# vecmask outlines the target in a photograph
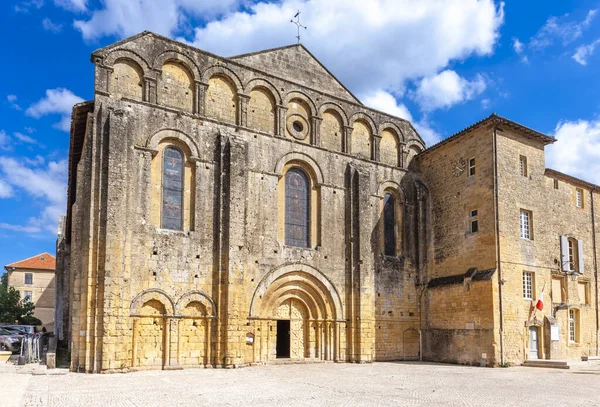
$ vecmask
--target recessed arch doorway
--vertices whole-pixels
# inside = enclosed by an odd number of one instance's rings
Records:
[[[338,294],[332,284],[323,274],[306,266],[287,266],[268,273],[259,284],[252,300],[250,317],[261,321],[261,331],[266,333],[258,341],[263,345],[260,353],[262,361],[286,358],[297,359],[337,360],[340,356],[340,337],[343,324],[338,318],[341,302]]]

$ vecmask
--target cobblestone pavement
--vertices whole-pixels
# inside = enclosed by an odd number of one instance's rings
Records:
[[[192,405],[197,406],[239,406],[243,405],[266,406],[404,406],[431,405],[454,406],[600,406],[600,365],[587,365],[568,370],[517,367],[506,369],[495,369],[424,363],[376,363],[364,365],[341,364],[276,365],[229,370],[219,369],[205,369],[174,371],[151,371],[122,374],[95,375],[70,373],[61,375],[18,374],[5,371],[0,372],[0,403],[3,407],[22,406],[138,406],[142,407]]]

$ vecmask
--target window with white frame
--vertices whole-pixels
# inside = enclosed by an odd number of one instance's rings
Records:
[[[33,300],[33,298],[32,291],[24,291],[24,300],[34,301]]]
[[[579,315],[579,311],[576,309],[569,309],[569,342],[579,342],[579,320],[578,322]]]
[[[526,210],[521,210],[520,213],[520,237],[526,239],[532,239],[531,222],[531,212]]]
[[[533,300],[534,293],[533,290],[534,277],[532,272],[523,272],[523,296],[525,300]]]
[[[32,285],[33,283],[33,274],[31,273],[25,273],[24,276],[24,284],[28,285]]]
[[[476,162],[475,158],[471,158],[469,161],[468,176],[474,176],[476,173]]]
[[[576,191],[576,206],[579,208],[583,208],[584,203],[583,200],[583,190],[579,188],[577,188]]]
[[[569,267],[569,271],[578,272],[578,274],[580,269],[579,264],[579,258],[578,241],[573,238],[568,238],[568,245]]]
[[[528,174],[527,161],[527,157],[523,156],[520,156],[520,161],[519,159],[520,165],[520,175],[527,178]]]

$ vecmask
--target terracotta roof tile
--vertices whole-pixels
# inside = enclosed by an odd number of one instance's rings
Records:
[[[35,256],[19,261],[6,265],[5,268],[9,268],[13,267],[17,268],[36,269],[40,269],[55,270],[56,266],[56,260],[54,256],[48,253],[42,253]]]

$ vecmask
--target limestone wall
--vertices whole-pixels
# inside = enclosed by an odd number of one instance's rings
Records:
[[[500,210],[500,235],[503,278],[507,280],[503,287],[503,308],[504,312],[506,359],[514,364],[530,358],[529,326],[532,322],[541,329],[539,358],[566,359],[576,359],[584,355],[596,355],[597,343],[596,320],[596,306],[593,299],[595,286],[595,266],[591,198],[598,199],[596,194],[587,187],[567,178],[559,178],[546,175],[544,148],[539,142],[525,140],[507,129],[498,133],[498,147]],[[562,264],[560,236],[568,236],[583,241],[583,274],[575,282],[559,273]],[[519,217],[521,209],[531,211],[531,239],[521,239]],[[523,272],[534,273],[533,301],[523,298]],[[577,309],[577,341],[569,341],[569,308]],[[555,318],[560,330],[560,340],[551,342],[550,329],[542,336],[549,322],[546,316]],[[562,280],[566,298],[561,307],[562,298],[552,291],[552,278]],[[577,287],[583,282],[587,283],[589,295],[588,304],[581,303]],[[575,198],[576,188],[583,188],[584,200],[582,209],[577,207]],[[535,311],[534,304],[544,290],[544,311]],[[527,176],[521,176],[519,159],[523,155],[527,160]],[[559,182],[555,190],[555,178]]]
[[[353,155],[348,148],[352,127],[339,127],[340,148],[332,151],[321,144],[321,115],[334,99],[315,90],[289,86],[284,79],[261,74],[235,63],[155,37],[143,35],[131,42],[96,53],[96,92],[93,125],[86,134],[79,166],[76,201],[73,207],[71,262],[71,309],[72,369],[87,371],[107,371],[123,369],[170,368],[199,365],[238,365],[269,362],[276,354],[278,306],[288,300],[298,301],[302,323],[293,325],[294,343],[302,343],[305,358],[362,362],[377,359],[415,358],[418,353],[414,332],[419,311],[415,308],[415,239],[406,239],[406,249],[396,259],[403,267],[379,261],[378,238],[383,184],[393,185],[407,194],[404,218],[415,220],[415,180],[403,182],[407,170],[399,162],[388,165]],[[288,167],[297,165],[311,174],[311,244],[305,248],[287,246],[280,232],[282,221],[281,181]],[[180,148],[185,157],[182,231],[161,228],[161,176],[164,147],[170,145]],[[127,56],[144,71],[143,101],[114,96],[110,86],[110,64]],[[379,122],[397,127],[400,153],[404,143],[424,147],[408,123],[370,110],[352,102],[335,100],[345,111],[344,118],[356,113],[373,121],[369,134],[377,138]],[[187,87],[180,87],[181,97],[169,96],[164,87],[165,73],[152,79],[167,64],[183,65],[195,84],[190,100]],[[297,113],[308,127],[306,138],[289,137],[288,118]],[[394,300],[394,318],[374,313],[376,308],[387,313],[390,304],[374,305],[377,291],[387,296],[398,293],[402,297]],[[289,89],[286,100],[277,89]],[[382,328],[375,329],[376,321],[382,321]],[[176,106],[167,99],[187,104]],[[267,106],[270,97],[277,106]],[[221,85],[227,81],[229,92]]]

